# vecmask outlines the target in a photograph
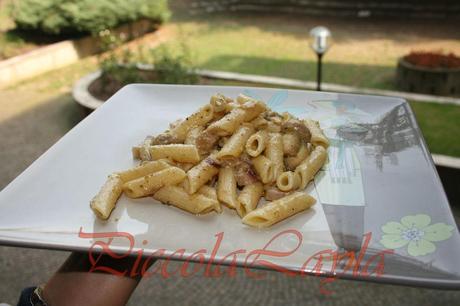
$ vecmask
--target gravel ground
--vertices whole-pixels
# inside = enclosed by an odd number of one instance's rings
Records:
[[[156,276],[143,280],[133,295],[128,305],[208,305],[238,305],[242,304],[255,305],[317,305],[321,304],[336,305],[415,305],[420,306],[427,305],[458,305],[460,300],[460,292],[424,289],[339,280],[325,286],[326,289],[335,292],[330,295],[324,295],[320,293],[320,279],[313,277],[303,279],[291,278],[275,272],[270,272],[264,280],[255,280],[247,278],[241,269],[234,278],[227,277],[215,279],[198,276],[187,278],[175,277],[164,279]],[[0,303],[5,302],[15,305],[20,291],[25,287],[45,282],[66,258],[69,253],[56,251],[26,249],[0,246]],[[169,269],[173,270],[175,264],[171,264]]]
[[[319,279],[312,277],[301,279],[288,277],[272,271],[265,280],[255,280],[247,278],[240,269],[236,277],[213,279],[196,276],[189,278],[172,277],[166,280],[156,276],[143,280],[128,305],[233,305],[238,304],[293,305],[326,303],[332,305],[458,305],[460,301],[460,292],[433,290],[337,280],[325,288],[336,292],[328,297],[319,292]],[[57,90],[46,86],[37,91],[38,82],[33,85],[29,83],[11,89],[0,91],[0,160],[2,160],[0,175],[0,190],[5,186],[82,118],[84,114],[72,101],[65,86]],[[0,302],[15,304],[21,290],[25,287],[45,282],[67,257],[67,252],[27,249],[11,247],[0,247]]]

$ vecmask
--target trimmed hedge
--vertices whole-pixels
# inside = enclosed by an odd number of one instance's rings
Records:
[[[112,28],[122,24],[145,18],[160,23],[165,21],[169,18],[170,14],[168,7],[167,0],[59,0],[19,0],[13,2],[11,14],[16,24],[17,28],[27,30],[35,30],[50,34],[66,34],[89,33],[96,33],[103,30]]]

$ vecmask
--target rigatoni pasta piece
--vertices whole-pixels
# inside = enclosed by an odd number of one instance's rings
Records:
[[[280,115],[282,116],[282,121],[285,122],[286,122],[294,118],[289,112],[284,112]]]
[[[315,147],[317,146],[321,146],[327,149],[329,145],[329,141],[321,129],[318,122],[310,119],[305,119],[304,122],[311,134],[311,142]]]
[[[177,162],[188,163],[196,163],[200,161],[200,156],[198,152],[197,147],[193,145],[179,144],[172,144],[168,145],[162,145],[150,146],[150,154],[153,160],[164,159],[171,159]]]
[[[264,113],[261,114],[251,121],[250,122],[255,128],[257,130],[261,130],[266,128],[268,124],[268,122],[264,117]]]
[[[201,162],[197,165],[190,169],[187,173],[187,178],[185,182],[185,187],[187,191],[191,194],[195,193],[196,191],[208,182],[216,175],[218,174],[219,170],[213,156],[211,156],[201,161]]]
[[[262,207],[254,210],[246,215],[242,220],[243,223],[258,228],[265,228],[285,219],[302,211],[309,209],[316,202],[314,198],[303,192],[295,192],[287,196],[272,202],[268,203]]]
[[[111,174],[98,193],[90,202],[90,206],[96,216],[104,220],[108,219],[111,213],[115,207],[116,203],[122,192],[122,188],[123,182],[118,174]]]
[[[216,113],[225,112],[228,104],[233,102],[233,100],[221,94],[215,94],[217,95],[213,95],[210,100],[210,104],[213,108],[214,113]]]
[[[235,131],[235,132],[228,140],[217,154],[216,157],[222,159],[233,157],[239,157],[244,150],[246,142],[250,136],[254,133],[254,128],[249,124],[244,124]]]
[[[128,170],[122,171],[115,173],[119,175],[123,182],[125,182],[139,178],[147,175],[170,167],[170,165],[164,160],[159,160],[155,161],[149,161],[142,164],[138,166]]]
[[[288,170],[293,171],[299,165],[308,157],[310,153],[309,144],[301,143],[300,149],[299,150],[295,156],[285,158],[285,164]]]
[[[246,122],[250,121],[254,119],[267,109],[267,108],[264,102],[253,100],[254,101],[249,101],[241,105],[241,108],[245,110],[246,112],[244,120]]]
[[[283,148],[284,155],[293,156],[295,156],[298,152],[300,148],[301,144],[300,138],[298,134],[295,132],[288,132],[282,134],[282,138]]]
[[[180,168],[186,172],[190,171],[189,170],[195,166],[195,164],[193,163],[175,163],[174,165]]]
[[[246,115],[246,111],[240,108],[236,108],[230,111],[230,112],[220,119],[210,124],[207,129],[207,132],[220,136],[227,136],[232,134],[244,121]]]
[[[327,152],[325,148],[321,146],[317,146],[311,153],[300,165],[296,167],[295,172],[299,176],[301,180],[300,187],[302,189],[306,187],[309,181],[313,179],[315,175],[325,163],[327,158]]]
[[[213,109],[211,105],[207,104],[199,109],[199,110],[180,122],[171,129],[170,134],[174,136],[177,140],[183,142],[186,138],[188,132],[191,129],[198,126],[203,126],[209,122],[213,119]]]
[[[264,192],[264,188],[261,182],[258,182],[251,184],[244,187],[238,196],[236,209],[239,216],[244,217],[248,213],[252,211],[256,208],[258,203]]]
[[[172,185],[170,186],[166,186],[158,190],[153,196],[153,198],[165,204],[172,205],[188,212],[195,214],[205,214],[210,212],[215,209],[217,201],[201,194],[195,194],[191,195],[181,187]]]
[[[274,178],[275,180],[284,170],[284,159],[283,148],[282,137],[280,133],[270,133],[265,152],[266,157],[271,160],[273,164]]]
[[[148,196],[153,194],[157,190],[164,186],[177,184],[184,180],[187,174],[181,169],[176,167],[170,167],[163,170],[156,172],[150,174],[140,178],[126,182],[123,186],[123,190],[129,198],[136,198]]]
[[[281,175],[277,177],[276,184],[279,189],[284,192],[295,190],[300,186],[301,180],[299,176],[293,172],[291,171],[286,171],[281,174]]]
[[[260,155],[253,159],[252,160],[252,161],[254,168],[264,184],[272,183],[275,179],[274,174],[274,165],[272,161],[267,158],[263,155]]]
[[[152,141],[153,137],[149,136],[145,138],[145,139],[140,147],[139,152],[139,159],[143,161],[148,161],[152,160],[149,149],[152,143]]]
[[[141,146],[139,145],[135,146],[133,146],[132,149],[132,155],[133,159],[140,159],[140,152]]]
[[[247,122],[252,120],[265,110],[265,105],[261,102],[253,102],[251,101],[231,110],[231,111],[222,118],[210,124],[206,130],[207,131],[219,136],[227,136],[233,134],[235,130],[239,128],[239,127],[243,122]]]
[[[217,187],[217,192],[218,200],[228,206],[229,208],[236,209],[237,203],[237,184],[233,169],[229,167],[225,167],[220,169],[218,178]]]
[[[222,212],[222,208],[219,201],[218,200],[216,188],[212,187],[208,185],[204,185],[196,192],[199,194],[201,194],[216,201],[216,205],[215,210],[216,212],[220,213]]]
[[[187,134],[184,144],[192,145],[196,145],[196,142],[201,133],[204,131],[204,127],[203,126],[199,126],[191,129],[190,130]]]
[[[245,145],[246,151],[250,156],[255,157],[256,157],[261,154],[265,150],[268,140],[268,134],[265,130],[261,130],[250,136]]]
[[[256,100],[248,96],[243,94],[239,94],[237,97],[236,101],[240,104],[242,104],[252,101],[256,101]]]

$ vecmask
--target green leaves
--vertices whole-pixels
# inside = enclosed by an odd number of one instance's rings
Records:
[[[13,6],[11,11],[12,17],[15,21],[19,29],[36,30],[51,34],[97,33],[103,30],[112,28],[125,23],[144,18],[152,20],[156,22],[164,22],[169,18],[170,14],[166,0],[100,0],[96,1],[92,0],[19,0],[13,2]]]
[[[178,49],[174,50],[165,46],[160,46],[159,48],[151,50],[151,57],[148,61],[155,66],[155,70],[157,73],[157,78],[155,82],[165,84],[196,84],[198,81],[198,77],[193,72],[194,69],[189,49],[186,45],[181,45]]]

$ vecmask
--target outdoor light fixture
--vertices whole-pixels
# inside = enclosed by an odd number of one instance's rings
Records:
[[[317,55],[318,59],[317,66],[317,90],[320,91],[321,89],[321,83],[322,61],[322,57],[328,50],[330,46],[330,40],[331,34],[329,30],[325,27],[321,26],[317,26],[310,31],[310,45]]]

